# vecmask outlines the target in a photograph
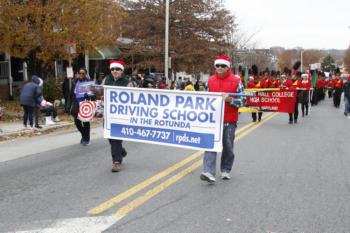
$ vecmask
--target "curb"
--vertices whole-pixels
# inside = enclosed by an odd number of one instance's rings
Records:
[[[35,136],[47,134],[57,130],[63,129],[67,129],[72,127],[73,125],[74,127],[74,123],[68,122],[57,125],[47,126],[47,127],[40,129],[36,129],[30,130],[32,129],[28,129],[16,130],[18,131],[4,133],[0,135],[0,142],[17,138],[28,136],[30,137]]]
[[[34,129],[32,130],[24,129],[11,132],[5,133],[0,134],[0,142],[25,137],[30,137],[43,135],[51,133],[56,131],[68,129],[72,128],[76,128],[74,122],[63,122],[60,124],[47,126],[47,127],[40,129]],[[93,127],[101,125],[102,121],[103,120],[95,120],[91,122],[91,126]]]

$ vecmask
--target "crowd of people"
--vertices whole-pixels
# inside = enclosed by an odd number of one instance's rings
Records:
[[[234,145],[235,132],[239,115],[238,110],[245,102],[239,97],[230,97],[227,93],[242,93],[244,88],[273,88],[296,89],[297,97],[293,113],[289,113],[289,124],[298,124],[299,108],[301,108],[302,117],[308,116],[310,105],[315,106],[321,101],[325,99],[326,94],[333,99],[334,108],[339,108],[343,91],[345,104],[344,115],[350,118],[350,75],[345,83],[340,77],[340,72],[335,72],[328,77],[322,72],[316,72],[317,80],[312,80],[311,73],[301,73],[294,69],[293,71],[287,70],[283,73],[267,70],[259,75],[250,71],[247,81],[244,74],[235,74],[231,68],[231,60],[226,56],[222,55],[214,59],[215,72],[206,83],[199,79],[193,83],[191,79],[179,77],[175,80],[168,82],[165,78],[149,77],[145,78],[143,74],[128,77],[124,74],[125,64],[122,60],[112,60],[109,65],[110,73],[106,76],[100,74],[93,84],[102,85],[119,86],[141,88],[153,88],[174,90],[219,92],[226,93],[223,132],[223,149],[221,157],[221,178],[225,180],[230,179],[230,173],[232,169],[235,155],[233,151]],[[88,100],[96,100],[96,94],[80,93],[79,87],[90,81],[87,70],[82,66],[74,78],[63,84],[63,91],[65,98],[66,109],[73,117],[75,125],[81,135],[80,145],[86,146],[90,144],[90,122],[81,120],[78,115],[80,102]],[[33,116],[36,109],[48,111],[54,118],[56,114],[51,103],[44,100],[42,93],[42,79],[34,75],[29,83],[24,86],[21,92],[20,101],[24,111],[23,123],[26,128],[29,120],[29,127],[33,127],[34,123]],[[111,149],[112,165],[111,172],[119,172],[122,168],[122,162],[127,153],[122,140],[116,139],[108,139]],[[203,170],[200,179],[211,183],[215,182],[217,152],[205,151],[203,159]],[[262,121],[263,110],[252,114],[252,122]]]

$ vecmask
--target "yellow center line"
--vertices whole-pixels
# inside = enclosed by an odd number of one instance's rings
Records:
[[[258,128],[267,121],[272,118],[276,115],[277,115],[277,113],[273,113],[264,118],[262,120],[259,124],[256,124],[252,127],[243,132],[237,136],[236,135],[235,142],[236,142],[247,135],[248,134]]]
[[[197,152],[170,167],[155,175],[127,190],[110,199],[94,208],[90,209],[87,214],[97,215],[107,210],[126,199],[138,192],[168,175],[187,164],[203,155],[204,151],[197,151]],[[243,132],[243,131],[255,125],[254,129],[260,126],[264,122],[271,118],[267,118],[271,115],[266,115],[263,119],[261,123],[257,124],[253,122],[245,125],[235,132],[239,134]],[[247,134],[244,135],[236,137],[236,141]]]
[[[129,203],[120,208],[114,215],[119,217],[123,217],[125,216],[132,211],[143,204],[147,201],[161,192],[182,178],[196,169],[202,165],[202,160],[198,160],[198,161],[192,164],[192,165],[173,176],[169,178],[165,181],[162,183],[158,185],[143,195],[135,199]],[[263,119],[261,123],[256,125],[250,129],[247,129],[248,133],[244,133],[237,137],[235,141],[238,141],[247,135],[255,129],[259,127],[264,123],[276,115],[276,113],[269,115]]]
[[[168,175],[179,168],[182,167],[190,162],[203,155],[203,151],[197,151],[197,152],[193,154],[185,159],[168,168],[148,179],[142,182],[122,193],[114,197],[94,208],[89,210],[88,213],[91,214],[99,214],[103,212],[136,193],[140,191],[155,182]]]
[[[202,160],[198,160],[198,161],[194,163],[190,166],[177,174],[168,179],[167,180],[151,190],[124,206],[119,209],[114,215],[118,216],[123,217],[133,210],[161,192],[167,188],[171,185],[179,180],[196,169],[202,165]]]
[[[236,132],[236,136],[245,130],[251,127],[260,123],[261,122],[252,122],[248,123],[241,127],[240,126]],[[263,115],[262,121],[268,117],[274,113],[270,113],[266,114],[264,117]]]

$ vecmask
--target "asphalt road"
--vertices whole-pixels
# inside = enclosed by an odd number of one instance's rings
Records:
[[[251,124],[250,114],[241,114],[235,149],[236,158],[231,181],[221,181],[217,173],[217,182],[213,185],[209,185],[199,179],[201,168],[201,153],[196,151],[148,144],[125,142],[128,153],[121,173],[110,173],[111,162],[110,149],[107,140],[102,138],[102,130],[96,127],[92,133],[92,145],[85,147],[79,145],[79,134],[71,131],[0,143],[0,232],[116,232],[120,233],[159,232],[350,232],[350,152],[349,148],[350,120],[342,114],[343,109],[334,109],[329,99],[311,109],[311,115],[303,118],[300,115],[298,124],[288,125],[288,114],[263,113],[266,120],[260,123]]]

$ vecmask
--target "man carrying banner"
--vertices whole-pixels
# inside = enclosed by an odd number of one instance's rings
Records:
[[[237,126],[238,114],[238,108],[243,103],[238,99],[234,99],[227,95],[225,98],[224,125],[223,130],[223,147],[221,159],[221,178],[225,180],[230,179],[230,172],[232,168],[234,160],[234,146],[235,130]],[[239,77],[233,75],[232,71],[230,70],[231,60],[227,56],[223,55],[215,59],[214,63],[216,70],[215,74],[208,79],[208,88],[209,92],[235,93],[239,93],[243,91],[243,86]],[[206,151],[203,158],[203,171],[200,177],[201,179],[210,183],[215,182],[216,168],[216,162],[217,152],[212,152]]]
[[[124,61],[118,60],[111,60],[110,63],[110,68],[111,74],[110,74],[104,79],[103,84],[104,85],[117,86],[127,86],[128,84],[128,78],[123,74],[124,70]],[[123,158],[127,154],[125,150],[122,146],[122,140],[114,139],[109,139],[109,142],[111,146],[111,150],[112,160],[113,162],[111,171],[114,172],[118,172],[121,170],[121,166]]]

